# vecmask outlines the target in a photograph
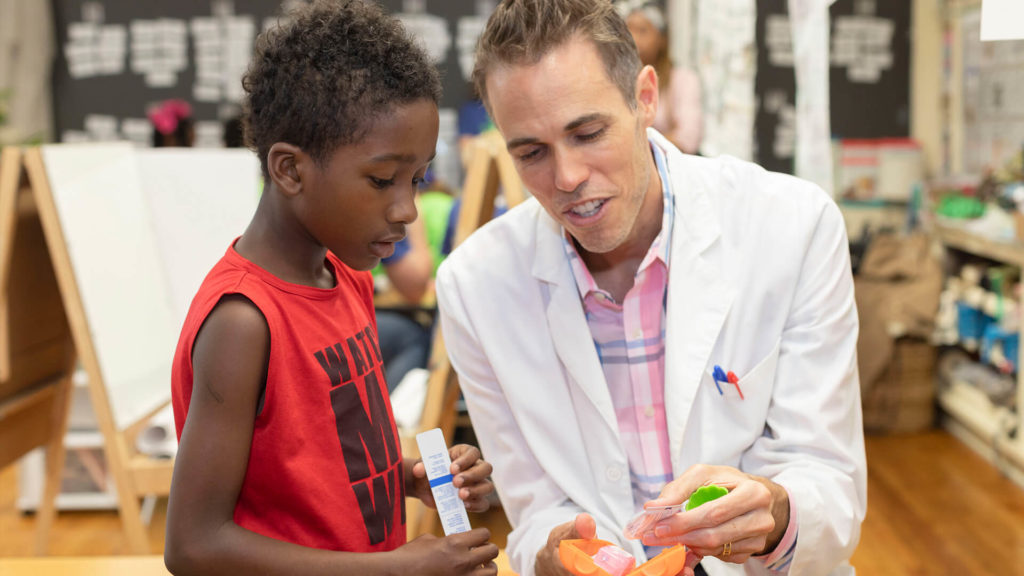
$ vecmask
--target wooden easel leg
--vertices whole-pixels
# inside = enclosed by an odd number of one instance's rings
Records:
[[[64,444],[72,392],[73,362],[57,386],[57,396],[54,400],[54,413],[49,444],[46,449],[45,479],[44,492],[36,514],[36,532],[35,555],[47,555],[50,531],[56,514],[56,500],[61,488],[66,452]]]
[[[429,510],[426,507],[418,498],[412,497],[407,497],[406,503],[407,540],[410,541],[424,534],[421,529],[422,519]]]
[[[119,512],[123,527],[128,543],[128,553],[134,555],[144,555],[149,553],[148,535],[145,527],[142,522],[140,505],[137,497],[128,493],[124,490],[119,490]]]

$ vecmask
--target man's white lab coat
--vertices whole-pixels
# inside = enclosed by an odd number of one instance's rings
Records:
[[[666,313],[665,404],[674,475],[678,476],[697,463],[727,465],[771,479],[787,488],[794,502],[799,528],[798,546],[789,574],[851,574],[847,561],[856,546],[866,508],[866,469],[855,349],[858,331],[846,232],[838,206],[817,186],[731,158],[709,159],[684,155],[651,129],[651,143],[664,149],[675,204]],[[535,553],[545,545],[550,529],[584,511],[595,517],[599,538],[616,542],[644,560],[640,541],[626,541],[620,532],[638,509],[632,498],[629,470],[612,403],[562,243],[562,228],[532,199],[477,231],[445,261],[438,274],[437,289],[444,340],[459,379],[483,454],[494,467],[493,477],[512,528],[507,549],[514,570],[532,576]],[[767,573],[753,558],[742,567],[707,557],[702,564],[710,575]],[[723,386],[721,395],[711,375],[714,364],[737,373],[744,400],[732,386]]]

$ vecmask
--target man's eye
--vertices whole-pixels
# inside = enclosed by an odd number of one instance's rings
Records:
[[[600,137],[605,131],[604,127],[593,132],[578,135],[577,138],[585,142],[593,141]]]
[[[540,153],[540,148],[535,148],[527,152],[518,156],[519,160],[523,162],[527,162],[535,159],[539,157]]]
[[[394,184],[394,179],[383,179],[370,176],[369,179],[374,187],[379,189],[383,189],[388,187]]]

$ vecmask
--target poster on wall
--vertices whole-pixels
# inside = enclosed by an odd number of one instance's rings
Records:
[[[708,156],[727,154],[746,160],[754,159],[753,130],[756,112],[755,91],[755,78],[757,61],[754,29],[757,15],[752,0],[700,0],[697,11],[697,36],[695,61],[702,85],[702,101],[704,126],[701,153]]]
[[[139,146],[151,146],[153,132],[146,113],[155,105],[169,99],[182,99],[190,104],[195,122],[195,145],[201,147],[223,147],[225,123],[239,114],[243,93],[240,80],[248,65],[257,35],[277,22],[281,11],[306,0],[70,0],[52,0],[58,50],[53,81],[55,134],[61,142],[78,142],[127,140]],[[461,171],[457,152],[460,129],[460,115],[479,118],[479,106],[473,106],[469,78],[476,39],[498,0],[380,0],[383,7],[401,20],[423,45],[441,73],[444,91],[437,158],[433,166],[439,178],[458,185]]]
[[[1024,40],[983,42],[981,38],[981,13],[975,9],[964,14],[960,21],[963,51],[962,97],[964,126],[963,157],[963,171],[972,174],[980,174],[991,168],[998,168],[1024,148],[1024,98],[1019,97],[1024,91]]]
[[[830,8],[829,73],[830,130],[833,138],[854,139],[908,137],[909,133],[909,89],[911,0],[837,0]],[[757,0],[757,73],[755,88],[758,105],[755,126],[756,160],[768,169],[793,173],[796,152],[796,83],[792,31],[787,0]]]

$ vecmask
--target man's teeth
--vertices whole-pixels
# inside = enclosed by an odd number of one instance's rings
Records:
[[[571,210],[574,214],[585,217],[593,216],[603,203],[603,200],[594,200],[574,207]]]

